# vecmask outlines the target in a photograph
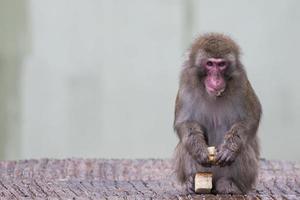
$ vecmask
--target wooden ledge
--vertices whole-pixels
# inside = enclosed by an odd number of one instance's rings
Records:
[[[66,159],[62,160],[50,159],[42,159],[38,160],[8,161],[0,161],[0,199],[217,199],[221,200],[226,199],[300,199],[300,162],[292,162],[272,161],[262,160],[260,164],[260,171],[259,182],[255,190],[244,196],[216,195],[190,195],[176,182],[172,169],[172,164],[170,160],[151,159],[145,160],[113,160],[91,159]]]

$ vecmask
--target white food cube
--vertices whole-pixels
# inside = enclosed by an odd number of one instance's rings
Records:
[[[210,193],[212,188],[212,173],[206,172],[200,172],[202,173],[197,173],[195,176],[195,191],[196,193],[205,194]]]

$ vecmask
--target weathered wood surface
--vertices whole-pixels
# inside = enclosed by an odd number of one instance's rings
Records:
[[[39,160],[11,161],[0,161],[0,199],[221,199],[300,199],[300,163],[294,162],[269,161],[261,160],[259,182],[256,188],[250,194],[243,196],[205,195],[188,195],[182,187],[178,185],[172,172],[172,163],[168,160],[111,160],[89,159],[66,159],[64,160],[43,159]]]

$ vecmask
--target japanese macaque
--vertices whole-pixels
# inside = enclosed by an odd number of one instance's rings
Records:
[[[243,65],[240,60],[240,50],[238,45],[229,37],[222,34],[210,33],[199,37],[194,42],[188,52],[187,58],[183,65],[180,77],[180,82],[176,102],[174,128],[179,138],[179,142],[175,151],[175,171],[180,182],[185,183],[189,192],[194,192],[194,177],[197,172],[210,170],[213,174],[213,192],[220,194],[245,194],[255,186],[258,173],[259,155],[260,154],[257,133],[262,111],[260,103],[248,79]],[[216,165],[211,165],[209,161],[207,146],[214,146],[217,148],[216,159]]]

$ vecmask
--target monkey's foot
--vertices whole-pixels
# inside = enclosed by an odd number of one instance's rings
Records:
[[[195,193],[194,186],[195,182],[194,184],[194,176],[189,176],[186,182],[186,192],[190,194],[191,194]]]
[[[241,190],[240,190],[232,180],[225,178],[219,178],[221,179],[217,180],[215,187],[215,193],[220,194],[242,194]]]

